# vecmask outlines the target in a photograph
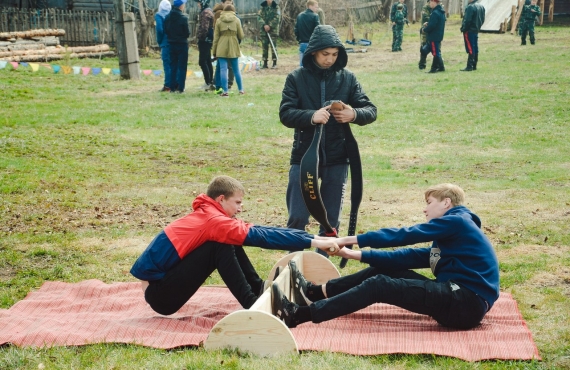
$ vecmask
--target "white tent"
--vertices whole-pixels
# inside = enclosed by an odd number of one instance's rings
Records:
[[[512,6],[518,6],[518,0],[480,0],[477,2],[485,7],[485,21],[481,29],[483,31],[496,32],[500,31],[501,25],[506,19],[510,19],[512,11]]]

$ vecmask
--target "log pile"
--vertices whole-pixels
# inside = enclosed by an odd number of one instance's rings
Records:
[[[115,54],[108,45],[102,43],[102,45],[78,47],[46,46],[26,49],[5,51],[0,46],[0,60],[5,60],[13,62],[39,62],[44,61],[59,60],[67,58],[78,58],[97,57],[114,56]]]
[[[61,47],[59,40],[59,36],[65,36],[65,30],[61,29],[39,29],[19,32],[4,32],[0,33],[0,60],[6,60],[12,62],[35,62],[56,60],[60,60],[66,58],[78,58],[95,57],[114,56],[115,54],[107,44],[92,46],[68,47]]]

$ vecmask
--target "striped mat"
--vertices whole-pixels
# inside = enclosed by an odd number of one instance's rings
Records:
[[[128,343],[165,349],[187,346],[197,346],[206,339],[210,330],[217,321],[232,312],[241,308],[228,290],[222,287],[202,287],[190,301],[174,315],[164,316],[157,314],[145,303],[139,283],[122,283],[106,284],[98,280],[89,280],[78,283],[47,282],[37,291],[31,293],[24,299],[7,310],[0,310],[0,345],[11,344],[22,347],[42,347],[80,345],[105,342]],[[398,353],[415,354],[432,354],[454,357],[469,361],[492,359],[541,360],[537,348],[512,296],[502,292],[500,298],[485,318],[481,326],[469,331],[461,331],[444,328],[428,317],[415,314],[391,305],[377,304],[347,316],[319,324],[306,323],[292,330],[300,350],[308,350],[338,352],[356,355],[372,355]]]

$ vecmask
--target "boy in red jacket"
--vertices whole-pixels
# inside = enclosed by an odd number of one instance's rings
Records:
[[[200,194],[192,203],[193,212],[169,224],[162,232],[158,234],[132,267],[131,274],[141,280],[146,302],[158,313],[168,315],[175,313],[188,301],[216,268],[229,289],[244,308],[250,308],[263,291],[264,282],[257,274],[241,245],[255,246],[270,249],[294,250],[298,251],[313,247],[329,251],[330,245],[322,238],[313,236],[303,231],[272,227],[257,226],[235,218],[241,210],[245,190],[237,180],[227,176],[220,176],[213,179],[209,185],[206,194]]]

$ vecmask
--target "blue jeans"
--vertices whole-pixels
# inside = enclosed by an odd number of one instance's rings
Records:
[[[243,87],[242,83],[241,72],[239,68],[238,58],[218,58],[218,63],[220,66],[220,72],[221,86],[225,94],[228,92],[228,62],[231,63],[232,68],[234,72],[235,80],[238,86],[239,91],[243,91]]]
[[[171,46],[167,45],[161,48],[161,56],[163,64],[164,76],[164,86],[170,88],[171,79],[170,52],[170,47]]]
[[[330,225],[338,231],[340,223],[340,218],[346,186],[349,164],[338,164],[340,165],[323,166],[319,168],[319,176],[321,180],[320,189],[321,197],[327,213],[327,217]],[[305,205],[302,194],[300,176],[300,165],[294,164],[290,166],[289,177],[289,181],[286,196],[286,200],[289,216],[287,226],[289,228],[304,230],[309,221],[309,213]],[[322,226],[319,229],[319,235],[325,235],[325,231]],[[317,249],[318,252],[325,256],[327,254]]]
[[[222,87],[221,83],[220,68],[220,64],[218,61],[216,64],[214,75],[214,81],[216,89],[216,90]],[[233,84],[234,80],[234,76],[233,69],[229,63],[228,65],[228,88],[230,88]]]
[[[397,306],[412,312],[431,316],[441,325],[465,330],[478,326],[488,310],[486,302],[473,292],[452,282],[437,282],[410,270],[382,270],[374,267],[370,267],[353,274],[331,280],[326,285],[327,299],[317,301],[310,305],[312,321],[318,323],[355,312],[376,303],[385,303]]]
[[[304,54],[305,50],[307,49],[308,43],[300,43],[299,46],[300,64],[301,68],[303,66],[302,61]]]
[[[422,54],[426,55],[430,53],[435,57],[441,57],[441,43],[431,41],[422,46],[420,50]]]
[[[170,44],[171,74],[171,81],[169,86],[171,89],[171,91],[178,91],[183,92],[185,88],[185,83],[187,71],[188,57],[188,43],[182,43],[178,44]]]

